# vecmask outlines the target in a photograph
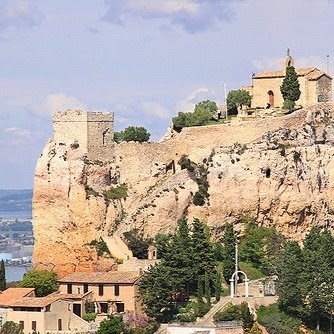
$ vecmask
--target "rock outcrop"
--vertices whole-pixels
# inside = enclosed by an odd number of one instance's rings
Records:
[[[67,143],[48,141],[38,162],[35,175],[33,209],[35,243],[34,256],[34,268],[54,270],[62,276],[75,271],[96,271],[111,270],[115,265],[113,258],[106,256],[98,256],[97,248],[91,245],[92,241],[116,234],[121,235],[125,231],[136,227],[142,229],[146,235],[173,232],[180,217],[185,214],[189,219],[197,217],[206,222],[210,228],[213,239],[220,236],[225,222],[235,222],[236,230],[243,230],[243,225],[237,221],[243,216],[251,215],[263,226],[274,226],[287,237],[300,241],[313,225],[334,228],[334,200],[332,196],[334,188],[334,104],[319,104],[282,117],[203,127],[187,128],[159,143],[123,143],[115,145],[112,161],[90,161],[84,157],[80,147],[74,147]],[[193,199],[202,177],[208,184],[208,197],[202,206],[193,205]],[[191,161],[193,168],[182,170],[178,162],[185,153]]]

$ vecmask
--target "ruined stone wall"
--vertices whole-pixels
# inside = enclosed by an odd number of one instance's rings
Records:
[[[69,144],[78,143],[80,148],[90,159],[94,160],[101,159],[105,160],[112,158],[113,138],[113,128],[114,116],[112,112],[107,113],[95,112],[91,112],[79,110],[66,110],[68,111],[54,113],[53,118],[54,135],[52,139],[56,142],[61,142]]]
[[[332,97],[332,81],[327,76],[323,76],[318,80],[313,83],[316,85],[316,89],[315,96],[317,97],[317,101],[315,102],[326,102],[331,101]]]

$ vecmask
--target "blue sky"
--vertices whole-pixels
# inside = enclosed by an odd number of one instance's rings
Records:
[[[47,139],[53,136],[51,116],[54,111],[70,108],[82,108],[90,110],[114,111],[116,120],[115,129],[120,130],[129,125],[145,126],[152,135],[151,140],[158,140],[164,133],[178,111],[190,111],[197,102],[208,98],[220,103],[224,100],[224,83],[230,91],[251,83],[251,73],[267,69],[279,69],[288,46],[295,61],[295,67],[313,66],[326,70],[326,55],[329,55],[329,73],[334,75],[334,0],[328,0],[104,0],[0,0],[0,149],[1,153],[0,174],[0,188],[32,188],[34,168]]]

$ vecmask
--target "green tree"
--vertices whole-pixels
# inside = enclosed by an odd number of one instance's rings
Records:
[[[122,142],[123,134],[123,132],[121,131],[119,132],[114,132],[114,142],[118,143]]]
[[[192,253],[193,251],[192,260],[193,267],[192,269],[195,280],[202,279],[205,283],[205,278],[206,274],[209,281],[210,290],[212,290],[214,286],[214,279],[216,274],[215,267],[216,263],[212,243],[210,242],[209,235],[208,231],[206,229],[206,225],[198,219],[196,217],[193,222],[192,232],[191,236],[192,246]],[[206,289],[205,293],[207,298],[209,293],[208,289]],[[197,287],[197,284],[193,285]]]
[[[240,318],[241,318],[243,324],[243,328],[245,332],[246,333],[251,329],[254,323],[254,319],[251,313],[250,312],[247,302],[242,302],[239,307]]]
[[[176,306],[171,297],[172,297],[175,291],[173,282],[171,282],[169,268],[161,263],[151,268],[141,277],[139,284],[139,289],[140,297],[144,305],[144,310],[147,315],[158,320],[160,322],[165,322],[170,320],[176,309]]]
[[[240,89],[238,90],[233,90],[229,91],[226,101],[227,101],[227,107],[228,109],[241,107],[242,108],[243,106],[247,106],[249,107],[251,103],[251,98],[252,98],[248,92],[244,90]]]
[[[137,141],[141,143],[144,142],[148,141],[150,137],[150,133],[143,127],[140,127],[130,126],[126,128],[121,133],[121,141],[127,141],[125,142],[132,141]]]
[[[301,278],[302,283],[302,291],[306,318],[310,325],[315,325],[318,330],[325,316],[331,314],[334,310],[334,269],[333,257],[334,243],[334,238],[329,231],[322,231],[317,227],[313,227],[304,240],[302,253],[303,257],[303,270]]]
[[[241,240],[239,248],[239,255],[240,261],[249,263],[253,267],[260,270],[264,275],[276,274],[276,259],[283,247],[285,241],[284,237],[273,228],[258,227],[254,219],[250,217],[245,217],[243,218],[249,222],[246,229],[245,234]]]
[[[37,297],[42,297],[47,295],[53,292],[57,291],[58,287],[57,279],[57,275],[55,272],[51,272],[46,270],[33,270],[26,273],[23,278],[21,282],[17,285],[22,288],[35,288],[35,293]]]
[[[0,331],[0,334],[22,334],[24,333],[22,328],[23,327],[18,324],[12,321],[6,321],[3,325]]]
[[[229,280],[233,274],[235,270],[235,247],[237,239],[233,228],[233,224],[229,223],[226,223],[224,227],[224,232],[222,240],[223,246],[223,275],[226,282],[229,282]]]
[[[217,111],[217,106],[215,102],[209,100],[205,100],[198,103],[195,107],[193,112],[179,112],[177,116],[172,118],[173,126],[174,130],[180,132],[183,127],[200,126],[207,124],[209,120],[211,120],[213,116]]]
[[[298,316],[302,316],[302,304],[301,283],[300,281],[303,270],[303,266],[302,255],[301,250],[297,242],[293,241],[286,242],[286,244],[280,258],[279,263],[279,267],[278,294],[279,298],[278,302],[280,309],[288,313]]]
[[[6,283],[5,266],[3,258],[1,261],[0,268],[0,291],[2,291],[6,289]]]
[[[164,265],[169,268],[170,277],[169,277],[174,287],[175,292],[184,291],[189,292],[193,284],[195,275],[193,271],[192,250],[191,240],[189,235],[189,231],[188,224],[186,218],[181,218],[178,222],[178,228],[176,234],[172,238],[168,248],[165,254],[163,255]]]
[[[123,331],[123,322],[121,317],[110,315],[108,315],[107,319],[105,319],[102,321],[101,321],[97,334],[121,334]]]
[[[194,109],[194,113],[203,112],[203,111],[208,113],[212,115],[216,113],[218,109],[216,104],[217,103],[209,100],[205,100],[196,104]]]
[[[294,67],[292,66],[287,66],[286,70],[286,74],[281,86],[280,89],[284,102],[284,107],[292,107],[296,104],[295,103],[299,98],[301,93],[297,75]]]
[[[147,259],[148,253],[148,247],[153,244],[153,238],[145,238],[143,234],[143,232],[136,228],[124,233],[123,235],[125,239],[125,242],[130,249],[133,253],[133,256],[137,257],[139,259]]]

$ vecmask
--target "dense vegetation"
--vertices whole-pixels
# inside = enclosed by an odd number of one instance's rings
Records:
[[[43,297],[49,294],[58,290],[57,275],[55,272],[51,272],[46,270],[33,270],[26,273],[23,278],[21,282],[17,285],[22,288],[35,288],[35,293],[37,297]]]
[[[330,232],[314,228],[309,232],[301,248],[296,242],[288,241],[273,228],[259,227],[251,217],[245,217],[240,221],[246,225],[245,234],[239,238],[239,248],[240,268],[253,279],[275,274],[278,278],[278,304],[259,309],[259,322],[269,328],[271,333],[299,333],[299,327],[303,323],[311,328],[328,329],[330,314],[334,312],[334,240]],[[194,321],[197,316],[202,316],[209,309],[214,296],[217,301],[222,293],[221,285],[223,278],[227,283],[235,269],[235,246],[238,239],[233,229],[233,224],[225,224],[222,239],[212,243],[209,238],[207,227],[196,218],[190,225],[185,219],[180,219],[175,236],[160,236],[154,241],[161,252],[160,254],[161,262],[144,275],[140,283],[140,293],[148,315],[160,321],[169,321],[174,318],[179,321]],[[242,320],[239,308],[226,311],[235,320]],[[260,333],[259,327],[249,321],[247,325],[247,333]],[[216,320],[227,320],[225,311],[216,316]],[[187,302],[190,294],[192,302]]]
[[[217,112],[218,108],[215,102],[209,100],[205,100],[198,103],[195,107],[193,112],[179,112],[177,116],[172,118],[173,125],[173,129],[179,132],[185,127],[197,126],[206,125],[213,117]]]
[[[247,91],[240,89],[238,90],[232,90],[229,92],[226,100],[228,109],[235,108],[241,108],[244,106],[250,107],[251,101],[251,97],[248,91]]]
[[[141,143],[146,142],[148,141],[150,137],[150,133],[143,127],[141,127],[129,126],[122,131],[114,133],[114,140],[117,144],[123,141],[127,142],[132,141],[136,141]]]

